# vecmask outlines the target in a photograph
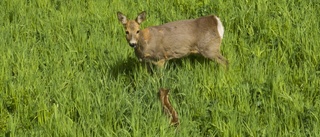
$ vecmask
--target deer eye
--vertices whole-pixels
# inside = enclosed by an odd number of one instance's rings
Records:
[[[130,33],[127,31],[124,32],[128,35]]]
[[[138,34],[140,31],[139,29],[136,33]]]

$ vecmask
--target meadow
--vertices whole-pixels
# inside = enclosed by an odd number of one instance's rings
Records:
[[[83,136],[124,137],[129,136],[138,137],[147,136],[176,137],[232,136],[320,136],[320,10],[320,0],[267,0],[241,1],[201,0],[197,1],[189,0],[163,1],[149,0],[0,0],[0,136]],[[222,53],[229,61],[228,70],[217,63],[198,56],[192,56],[167,62],[163,70],[155,68],[151,71],[137,60],[132,49],[125,40],[125,33],[115,14],[119,10],[133,20],[141,11],[147,11],[147,20],[142,23],[142,28],[182,19],[189,19],[212,14],[218,15],[223,23],[225,31],[221,49]],[[170,119],[163,112],[158,95],[159,88],[170,88],[169,99],[179,115],[180,125],[175,127],[169,125]]]

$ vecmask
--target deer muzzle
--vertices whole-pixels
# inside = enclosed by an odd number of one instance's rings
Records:
[[[137,47],[137,43],[129,43],[130,47],[135,48]]]

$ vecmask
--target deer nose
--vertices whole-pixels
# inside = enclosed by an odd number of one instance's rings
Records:
[[[129,43],[129,44],[132,48],[136,48],[137,44],[138,43]]]

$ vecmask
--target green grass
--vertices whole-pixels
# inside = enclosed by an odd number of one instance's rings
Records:
[[[288,1],[284,0],[228,1],[219,1],[203,0],[196,2],[191,0],[163,1],[148,0],[144,1],[136,0],[110,1],[100,0],[1,0],[0,6],[0,136],[128,136],[178,136],[182,137],[191,136],[195,137],[202,136],[320,136],[320,36],[320,2],[315,0],[298,0]],[[150,74],[146,67],[138,62],[132,50],[126,42],[123,29],[116,17],[116,12],[120,11],[133,18],[143,10],[147,11],[147,20],[141,27],[156,25],[175,20],[193,18],[216,13],[220,17],[225,27],[225,34],[222,45],[223,55],[231,62],[228,70],[211,61],[196,56],[170,61],[163,70],[156,70]],[[170,98],[179,115],[181,124],[177,129],[169,126],[169,118],[164,115],[157,95],[158,89],[163,87],[171,89]]]

